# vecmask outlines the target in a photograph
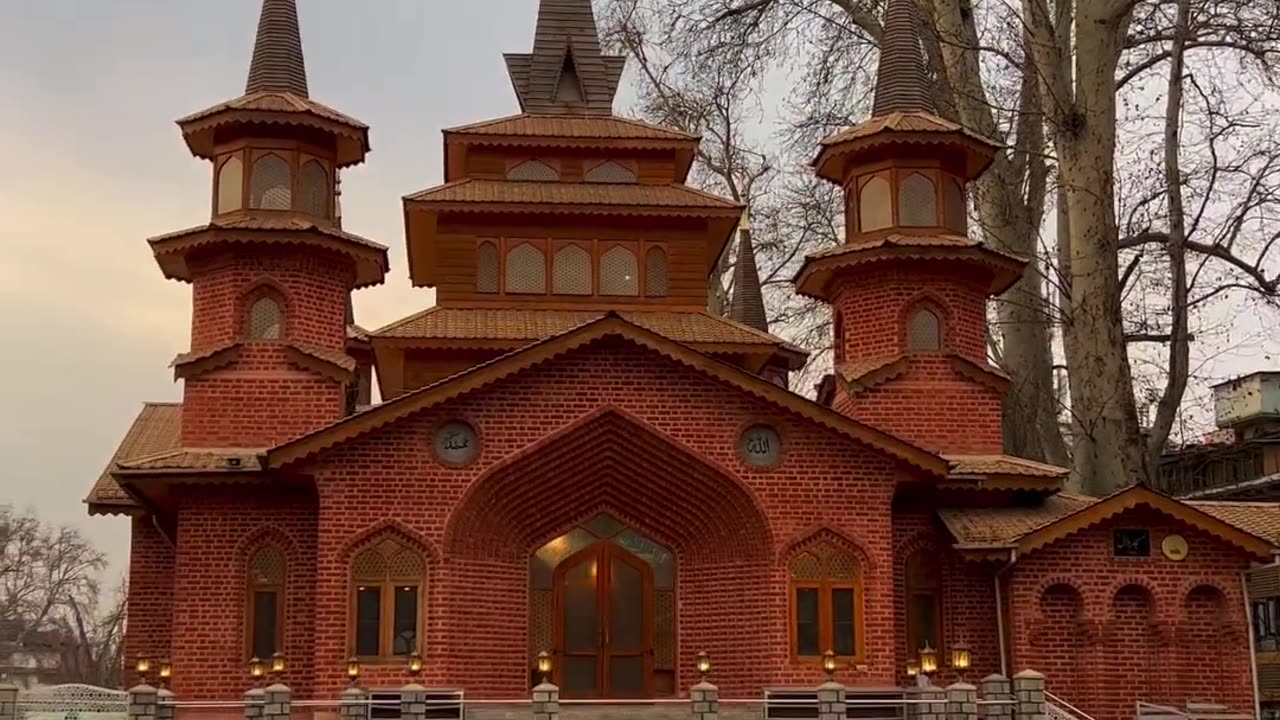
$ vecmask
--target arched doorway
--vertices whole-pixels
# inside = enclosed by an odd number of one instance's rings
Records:
[[[671,551],[607,514],[601,514],[543,545],[532,555],[530,573],[530,658],[543,650],[552,652],[554,660],[554,680],[566,698],[634,698],[674,694],[675,666],[675,561]]]

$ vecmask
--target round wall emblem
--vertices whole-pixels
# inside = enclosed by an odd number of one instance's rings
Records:
[[[739,451],[744,461],[749,465],[757,467],[767,467],[775,465],[780,460],[781,444],[781,439],[776,429],[766,425],[754,425],[745,430],[740,439]]]
[[[1162,550],[1164,554],[1169,560],[1180,561],[1187,557],[1189,550],[1189,546],[1187,540],[1181,535],[1172,534],[1165,537],[1162,543]]]
[[[479,448],[475,431],[469,424],[457,421],[444,424],[437,429],[434,439],[434,450],[436,455],[442,462],[452,465],[463,465],[471,461],[476,455]]]

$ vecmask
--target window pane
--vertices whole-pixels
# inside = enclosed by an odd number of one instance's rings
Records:
[[[590,295],[592,291],[592,266],[590,254],[580,246],[570,245],[561,249],[555,254],[553,262],[553,292],[557,294],[580,295]]]
[[[834,589],[832,593],[832,605],[833,649],[839,656],[851,656],[856,654],[855,629],[855,594],[853,589]]]
[[[274,591],[256,591],[253,596],[252,654],[260,658],[268,658],[278,650],[276,642],[278,628],[277,624],[278,614],[278,593]]]
[[[330,192],[328,174],[319,161],[311,160],[304,165],[300,177],[300,186],[299,210],[318,217],[328,218],[328,203]]]
[[[279,156],[273,154],[259,158],[253,165],[250,186],[251,207],[276,210],[290,210],[292,206],[292,182],[289,164]]]
[[[379,634],[381,615],[381,591],[379,587],[362,586],[357,589],[356,608],[356,654],[362,656],[378,656],[380,651]]]
[[[860,226],[861,231],[866,232],[889,227],[892,223],[890,183],[883,177],[874,177],[866,182],[861,189],[859,206]]]
[[[937,597],[932,594],[917,594],[910,598],[909,621],[910,625],[908,636],[915,647],[910,648],[913,652],[918,650],[926,643],[935,650],[940,648],[940,637],[937,621]]]
[[[597,597],[597,562],[593,559],[580,562],[564,573],[563,580],[563,601],[562,606],[565,650],[569,652],[592,652],[598,650],[599,636]]]
[[[511,293],[526,293],[541,294],[546,292],[546,272],[544,255],[540,249],[528,243],[523,243],[508,252],[506,260],[506,292]]]
[[[611,649],[615,651],[640,651],[645,649],[644,626],[644,607],[645,595],[644,578],[639,570],[627,563],[613,558],[610,567],[610,586],[609,590],[610,618],[610,633],[609,640]]]
[[[416,648],[417,619],[418,615],[418,586],[398,586],[395,590],[394,604],[393,629],[393,655],[407,655]]]
[[[217,213],[225,213],[242,209],[243,179],[243,164],[239,158],[233,156],[224,162],[219,172],[218,185],[218,200]]]
[[[797,588],[795,602],[797,650],[798,655],[814,656],[821,655],[820,640],[818,603],[819,595],[818,590],[813,588]]]
[[[621,246],[613,246],[601,256],[600,279],[600,294],[615,296],[637,296],[639,292],[639,274],[636,256],[631,250]]]

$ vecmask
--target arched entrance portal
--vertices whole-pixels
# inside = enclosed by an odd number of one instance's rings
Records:
[[[674,556],[669,550],[607,514],[601,514],[537,549],[531,561],[530,654],[546,650],[554,653],[555,681],[565,697],[602,697],[623,698],[673,694],[675,669]]]

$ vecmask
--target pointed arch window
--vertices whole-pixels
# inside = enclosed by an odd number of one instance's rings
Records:
[[[283,651],[284,620],[284,595],[287,572],[285,555],[282,549],[274,545],[268,545],[259,549],[250,556],[247,569],[247,597],[248,633],[247,652],[249,657],[269,658],[277,651]]]
[[[544,294],[547,290],[545,258],[542,250],[527,242],[519,245],[507,252],[505,272],[505,287],[507,293],[530,294]]]
[[[582,85],[571,55],[566,54],[562,68],[556,92],[556,102],[570,104],[582,103],[583,98]]]
[[[590,253],[578,245],[566,245],[556,252],[553,262],[553,293],[568,295],[592,295],[592,265]]]
[[[898,195],[899,225],[906,227],[930,227],[939,225],[936,189],[933,180],[920,172],[913,172],[902,181]]]
[[[421,600],[426,577],[426,564],[422,553],[392,537],[385,537],[357,553],[352,561],[352,625],[350,634],[353,655],[368,658],[387,658],[407,655],[415,650],[422,651],[418,641],[421,624]]]
[[[915,310],[909,320],[907,331],[908,335],[907,340],[908,350],[914,352],[932,352],[941,350],[941,321],[939,315],[930,308],[924,307]]]
[[[480,293],[497,293],[499,289],[499,261],[497,248],[494,242],[486,241],[479,244],[476,255],[476,291]]]
[[[859,205],[860,231],[867,232],[885,228],[892,226],[892,210],[890,184],[884,176],[873,176],[863,184],[859,194]]]
[[[639,296],[639,275],[637,258],[633,251],[623,246],[614,246],[602,254],[600,262],[600,294],[612,296]]]
[[[245,321],[244,335],[245,339],[265,341],[282,339],[284,335],[284,316],[283,305],[277,296],[273,293],[267,293],[256,299],[249,308]]]
[[[298,210],[305,213],[321,218],[329,218],[328,210],[330,193],[329,176],[323,165],[317,160],[310,160],[304,164],[300,176],[300,186]]]
[[[908,656],[913,656],[926,644],[938,652],[942,651],[942,611],[941,574],[936,550],[923,548],[910,553],[905,562],[905,588]]]
[[[255,209],[284,210],[292,210],[292,179],[289,165],[280,155],[268,154],[254,161],[250,184],[250,207]]]
[[[944,223],[946,228],[962,234],[967,231],[967,203],[964,190],[959,180],[953,177],[948,177],[944,182]]]
[[[856,661],[864,657],[864,629],[861,569],[853,554],[830,543],[821,542],[796,554],[789,563],[791,590],[791,641],[793,655],[798,658],[819,658],[828,649],[843,658]]]
[[[217,214],[221,214],[240,210],[243,206],[243,161],[237,156],[232,156],[224,161],[218,173],[218,189]]]
[[[646,296],[651,297],[665,297],[669,294],[668,279],[668,268],[666,251],[659,247],[651,247],[646,254]]]
[[[635,172],[621,163],[614,161],[608,161],[597,165],[587,171],[584,177],[586,182],[597,183],[630,184],[637,182],[637,176]]]
[[[506,179],[516,181],[543,182],[554,182],[559,180],[559,173],[549,164],[539,160],[528,160],[511,167],[508,171]]]

